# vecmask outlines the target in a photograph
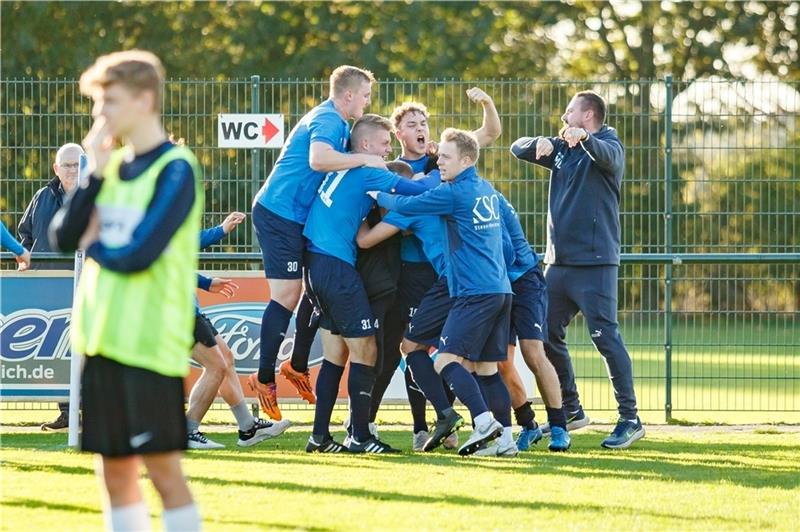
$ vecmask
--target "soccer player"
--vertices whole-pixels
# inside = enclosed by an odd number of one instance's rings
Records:
[[[14,238],[8,230],[3,222],[0,222],[0,231],[2,235],[2,246],[10,251],[15,255],[15,259],[18,264],[18,271],[24,271],[30,267],[31,261],[31,253],[19,242]]]
[[[80,77],[81,92],[92,97],[94,124],[84,141],[92,176],[55,217],[50,240],[61,250],[85,249],[87,257],[78,287],[72,318],[72,352],[87,355],[82,377],[83,403],[83,450],[99,453],[98,474],[103,478],[108,497],[105,512],[107,527],[114,530],[149,530],[149,515],[138,484],[140,463],[144,464],[165,508],[162,517],[166,531],[200,530],[201,519],[181,469],[181,452],[186,448],[183,379],[187,372],[194,312],[192,306],[203,196],[200,166],[190,149],[170,143],[161,121],[160,108],[164,87],[164,70],[158,58],[149,52],[134,50],[102,56]],[[117,142],[124,144],[121,149],[112,149]]]
[[[187,425],[188,445],[189,449],[219,449],[225,446],[210,439],[199,430],[201,422],[214,400],[218,391],[233,413],[239,428],[239,439],[237,443],[241,447],[251,446],[283,433],[291,425],[287,419],[273,423],[253,416],[247,405],[236,370],[232,352],[211,322],[200,310],[199,304],[195,298],[195,322],[194,335],[195,343],[192,349],[192,359],[203,367],[203,371],[190,392],[187,413]],[[200,233],[200,250],[216,244],[244,220],[245,214],[238,212],[233,212],[227,216],[221,225],[204,230]],[[198,287],[208,292],[221,294],[228,298],[232,297],[238,287],[234,282],[228,279],[210,278],[198,274]]]
[[[407,215],[424,214],[439,215],[441,230],[445,236],[445,254],[448,258],[447,267],[448,293],[455,299],[439,338],[439,353],[434,367],[470,411],[475,427],[469,438],[458,450],[461,455],[473,454],[499,435],[499,441],[483,449],[481,454],[512,457],[518,453],[511,434],[511,409],[509,392],[497,371],[497,362],[506,359],[510,322],[511,288],[504,262],[502,228],[499,207],[499,195],[490,184],[479,176],[475,167],[479,154],[479,145],[473,133],[450,128],[443,132],[439,148],[438,166],[443,180],[447,182],[417,197],[410,198],[378,192],[370,192],[382,207]],[[465,360],[472,362],[482,387],[461,363]],[[491,413],[481,393],[481,386],[491,406]]]
[[[631,360],[618,329],[617,312],[617,284],[620,259],[620,228],[619,211],[620,191],[624,169],[624,148],[615,130],[604,124],[607,106],[602,97],[589,90],[575,94],[562,117],[565,125],[558,137],[523,137],[514,142],[510,150],[515,157],[547,168],[551,171],[548,213],[548,225],[545,275],[549,302],[547,316],[548,335],[545,350],[559,377],[564,406],[567,411],[570,430],[584,426],[589,422],[581,407],[572,364],[566,342],[567,327],[579,310],[584,315],[593,343],[604,358],[618,405],[619,420],[611,434],[600,444],[607,448],[626,448],[645,435],[645,431],[638,416]]]
[[[371,72],[352,66],[339,66],[330,75],[330,94],[328,99],[305,115],[290,133],[270,175],[254,199],[252,219],[263,256],[265,272],[270,288],[270,301],[262,314],[259,370],[248,378],[248,383],[257,394],[262,408],[272,419],[280,420],[282,416],[277,402],[275,378],[275,366],[278,353],[293,312],[302,294],[303,258],[305,243],[303,235],[304,226],[317,189],[326,173],[364,166],[386,169],[382,157],[364,153],[346,153],[350,132],[347,120],[360,118],[370,101],[371,87],[375,80]]]
[[[566,425],[566,419],[563,411],[558,376],[545,354],[543,343],[546,332],[546,314],[547,304],[546,285],[538,263],[538,256],[531,249],[514,208],[505,198],[501,197],[500,206],[504,228],[508,233],[514,249],[514,260],[507,268],[513,293],[511,313],[511,326],[510,339],[512,343],[518,338],[524,361],[535,377],[546,407],[551,434],[551,440],[548,448],[552,451],[567,451],[571,444]],[[511,359],[499,363],[499,370],[511,394],[512,404],[517,421],[523,428],[517,440],[517,448],[524,451],[543,437],[541,431],[536,425],[530,403],[527,398],[519,375]]]
[[[316,404],[313,430],[306,448],[307,452],[329,452],[386,453],[399,452],[370,433],[369,424],[371,393],[375,378],[374,368],[378,355],[375,336],[381,325],[380,320],[373,314],[363,282],[355,268],[357,252],[355,238],[360,224],[373,206],[373,201],[365,193],[370,190],[398,191],[405,194],[422,192],[426,189],[385,170],[370,168],[357,168],[329,173],[319,188],[319,193],[311,208],[303,234],[308,240],[306,286],[321,312],[320,324],[324,358],[316,383]],[[354,124],[351,134],[351,145],[355,153],[383,157],[391,153],[391,122],[377,115],[364,115]],[[348,388],[351,410],[352,437],[346,448],[333,440],[329,428],[330,418],[336,399],[340,380],[349,356],[350,363]]]

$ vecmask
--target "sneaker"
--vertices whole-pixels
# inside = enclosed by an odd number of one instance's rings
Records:
[[[260,418],[256,418],[255,423],[252,428],[246,431],[238,430],[239,436],[237,445],[241,447],[247,447],[255,445],[265,440],[281,435],[292,423],[288,420],[275,421],[274,423]]]
[[[602,447],[613,449],[624,449],[630,447],[633,443],[642,438],[645,434],[645,430],[638,416],[635,421],[627,420],[620,418],[610,436],[605,439],[601,444]]]
[[[275,383],[262,383],[257,379],[257,372],[250,375],[247,381],[250,388],[258,397],[261,408],[272,420],[281,420],[282,416],[277,401],[277,387]]]
[[[207,438],[202,432],[196,430],[188,435],[188,448],[196,450],[204,450],[221,449],[225,447],[225,446]]]
[[[501,424],[492,418],[490,418],[490,421],[479,427],[477,425],[468,439],[458,450],[458,455],[465,456],[473,454],[485,444],[490,441],[498,437],[502,434],[503,428]]]
[[[551,452],[565,452],[571,447],[571,439],[568,432],[560,427],[553,427],[548,448]]]
[[[526,428],[522,429],[517,437],[517,448],[521,451],[526,451],[531,448],[531,445],[536,445],[542,438],[542,428],[541,430],[534,420],[534,426],[532,429]]]
[[[349,449],[334,440],[329,436],[325,439],[318,441],[311,435],[308,441],[305,449],[307,453],[311,453],[315,452],[322,453],[347,453]]]
[[[392,447],[386,443],[381,441],[377,437],[372,437],[363,442],[359,442],[352,437],[348,446],[349,453],[366,454],[398,454],[403,452]]]
[[[68,430],[68,426],[69,416],[67,411],[61,411],[58,417],[53,421],[49,423],[44,423],[40,426],[42,431],[57,432],[64,432]]]
[[[499,438],[489,445],[485,444],[472,454],[475,456],[505,457],[510,458],[517,456],[519,451],[516,445],[513,441],[503,442],[501,442]]]
[[[429,432],[425,430],[414,433],[412,439],[412,447],[413,451],[418,452],[423,452],[425,444],[429,438]]]
[[[426,453],[443,444],[444,440],[464,425],[464,421],[462,417],[453,410],[447,417],[437,420],[435,424],[428,440],[425,444],[423,449]]]
[[[592,422],[581,408],[578,411],[570,413],[567,417],[567,430],[571,432],[585,427]],[[540,427],[544,435],[548,435],[550,432],[550,428],[549,423],[543,423]]]
[[[291,367],[291,362],[287,360],[280,365],[280,374],[287,379],[292,386],[296,389],[300,396],[310,404],[316,404],[316,398],[311,385],[309,371],[300,372]]]
[[[450,450],[458,448],[459,438],[457,432],[453,432],[445,439],[442,445],[444,448]]]

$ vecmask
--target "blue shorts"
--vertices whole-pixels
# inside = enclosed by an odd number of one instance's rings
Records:
[[[395,304],[402,316],[408,321],[414,316],[424,296],[436,281],[436,272],[429,262],[402,262],[396,295]]]
[[[306,252],[306,288],[312,300],[321,313],[319,325],[334,334],[349,338],[369,337],[376,334],[377,325],[361,278],[353,266],[342,260],[328,255],[311,252]]]
[[[440,352],[453,354],[474,362],[498,362],[507,360],[507,356],[512,300],[512,294],[487,294],[454,298],[454,302],[440,335],[439,348]]]
[[[266,279],[302,279],[303,273],[303,258],[306,242],[303,232],[304,226],[298,223],[284,218],[268,210],[257,202],[252,211],[252,221],[261,249]]]
[[[447,278],[443,276],[431,286],[422,299],[408,326],[405,337],[410,341],[429,346],[436,346],[439,342],[439,337],[454,301],[449,294]]]
[[[521,340],[537,340],[544,341],[547,337],[547,292],[545,279],[540,269],[537,265],[529,270],[512,284],[513,297],[511,312],[510,343],[515,344],[517,337]]]

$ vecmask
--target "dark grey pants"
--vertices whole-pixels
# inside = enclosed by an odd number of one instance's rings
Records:
[[[626,419],[635,419],[637,415],[636,397],[634,390],[631,360],[618,329],[617,314],[617,296],[618,266],[560,266],[548,265],[545,270],[548,298],[547,324],[548,328],[548,340],[545,344],[545,350],[548,358],[556,369],[561,385],[564,408],[567,416],[581,408],[574,370],[566,342],[567,327],[579,311],[584,315],[593,342],[605,360],[617,403],[620,416]]]

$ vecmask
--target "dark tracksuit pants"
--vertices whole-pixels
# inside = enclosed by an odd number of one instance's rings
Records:
[[[626,419],[635,419],[637,415],[636,400],[633,383],[632,362],[619,332],[617,318],[618,266],[609,265],[597,266],[570,266],[548,265],[545,270],[548,298],[547,324],[548,328],[548,340],[545,344],[545,350],[548,358],[556,369],[561,385],[564,408],[567,416],[581,408],[577,389],[574,370],[566,342],[567,327],[579,310],[584,315],[593,343],[604,358],[617,402],[620,416]]]

